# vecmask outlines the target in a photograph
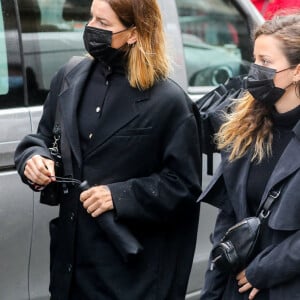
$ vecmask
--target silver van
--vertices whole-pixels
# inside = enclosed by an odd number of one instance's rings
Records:
[[[49,246],[48,221],[57,215],[57,207],[48,207],[39,203],[39,194],[33,192],[22,183],[14,167],[13,156],[17,144],[25,135],[36,131],[44,100],[49,89],[51,79],[60,66],[74,55],[83,55],[82,30],[89,17],[89,6],[91,1],[85,0],[0,0],[0,190],[0,300],[42,300],[49,299],[48,287],[49,279]],[[248,0],[161,0],[160,3],[164,18],[170,53],[174,63],[174,70],[172,76],[189,94],[195,100],[218,84],[224,82],[228,77],[247,72],[252,55],[250,32],[254,25],[262,23],[263,19]],[[198,299],[201,288],[210,246],[209,237],[215,218],[216,211],[211,207],[203,205],[201,209],[197,246],[186,299]],[[207,184],[208,176],[204,176],[203,186]]]

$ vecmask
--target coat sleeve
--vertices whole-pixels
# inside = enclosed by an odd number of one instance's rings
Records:
[[[134,178],[121,182],[113,183],[108,185],[112,193],[113,200],[117,218],[124,219],[137,220],[143,222],[165,223],[178,214],[179,208],[196,207],[196,200],[201,191],[201,153],[200,149],[198,128],[196,118],[191,109],[190,112],[184,120],[174,128],[167,132],[171,132],[163,142],[162,167],[160,171],[153,173],[148,176],[139,178]]]
[[[295,277],[300,275],[300,231],[298,230],[277,245],[271,245],[258,254],[246,269],[246,277],[253,286],[260,289],[269,288],[288,281]]]
[[[224,291],[229,274],[221,271],[216,268],[210,268],[211,262],[211,256],[208,263],[208,268],[206,272],[205,277],[204,285],[201,291],[200,300],[217,300],[222,299],[222,295]],[[229,214],[223,210],[220,210],[216,220],[216,224],[212,238],[213,245],[216,245],[221,239],[227,230],[229,228],[236,223],[236,221],[233,213]]]
[[[24,170],[27,162],[32,156],[36,155],[40,155],[47,158],[52,159],[51,155],[48,148],[53,140],[53,127],[55,115],[56,107],[56,97],[59,91],[61,77],[63,73],[62,69],[53,79],[51,83],[50,91],[48,95],[43,108],[43,112],[38,128],[37,133],[28,135],[23,138],[18,145],[16,149],[14,159],[16,168],[23,182],[27,184],[35,190],[33,185],[29,184],[29,183],[24,175]]]

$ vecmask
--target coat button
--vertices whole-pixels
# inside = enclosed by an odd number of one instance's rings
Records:
[[[72,264],[68,264],[67,269],[68,272],[71,273],[73,268]]]
[[[75,214],[73,211],[70,215],[70,221],[74,221],[75,219]]]

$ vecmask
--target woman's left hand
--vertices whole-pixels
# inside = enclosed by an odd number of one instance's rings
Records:
[[[251,283],[250,283],[246,277],[245,270],[242,270],[236,277],[237,282],[238,280],[238,286],[240,286],[239,291],[241,293],[243,293],[247,291],[251,290],[249,295],[248,299],[254,299],[257,294],[258,294],[259,290],[259,289],[254,288]]]
[[[80,200],[83,204],[83,206],[92,217],[96,217],[107,211],[111,210],[114,208],[111,194],[110,189],[106,186],[94,186],[85,191],[80,194]]]

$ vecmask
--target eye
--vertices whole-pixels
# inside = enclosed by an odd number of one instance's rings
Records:
[[[269,64],[271,62],[268,60],[263,58],[261,60],[263,66],[264,64],[264,66]]]
[[[93,26],[101,28],[109,26],[107,23],[107,21],[105,19],[94,16],[91,16],[88,22],[88,24],[94,24],[91,26]]]
[[[268,66],[270,64],[270,60],[263,57],[257,57],[254,59],[254,63],[260,65],[264,66]]]
[[[100,19],[96,21],[102,26],[106,26],[108,25],[104,22],[102,22],[104,21]]]

